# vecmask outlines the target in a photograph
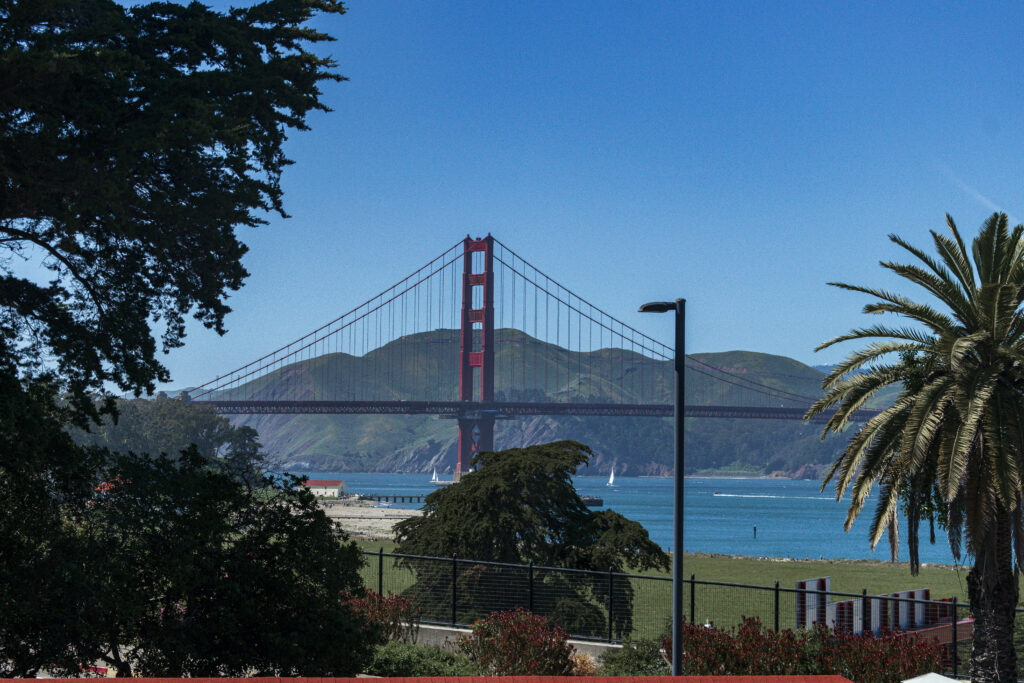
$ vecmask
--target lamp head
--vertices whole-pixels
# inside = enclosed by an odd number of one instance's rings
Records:
[[[676,310],[677,306],[676,302],[648,302],[639,307],[639,312],[661,313]]]

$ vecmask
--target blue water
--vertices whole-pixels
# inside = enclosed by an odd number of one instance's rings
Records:
[[[867,536],[875,501],[870,498],[864,510],[849,532],[843,530],[848,501],[836,502],[833,496],[819,493],[820,482],[806,481],[750,479],[686,478],[685,485],[684,547],[686,552],[717,553],[763,557],[820,558],[858,558],[889,559],[888,536],[883,537],[875,553],[871,553]],[[656,543],[672,551],[672,478],[617,477],[614,487],[606,487],[607,477],[576,476],[574,482],[580,494],[602,497],[606,507],[642,524]],[[350,493],[383,494],[424,494],[434,491],[429,474],[400,474],[305,472],[310,478],[344,479]],[[927,523],[920,528],[920,554],[922,562],[953,564],[945,534],[937,528],[935,546],[928,543]],[[901,521],[900,559],[907,559],[905,522]],[[392,507],[418,508],[420,504],[396,504]]]

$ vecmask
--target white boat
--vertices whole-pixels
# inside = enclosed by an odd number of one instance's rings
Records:
[[[614,486],[614,465],[611,471],[609,479],[606,485],[610,487]]]
[[[437,471],[436,473],[436,468],[434,468],[432,478],[430,482],[435,483],[439,481]]]
[[[374,508],[390,508],[392,505],[392,503],[387,501],[381,501],[374,505]]]

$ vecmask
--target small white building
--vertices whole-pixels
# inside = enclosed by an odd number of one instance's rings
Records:
[[[308,480],[305,485],[315,496],[322,497],[330,497],[337,498],[345,495],[345,483],[340,480]]]

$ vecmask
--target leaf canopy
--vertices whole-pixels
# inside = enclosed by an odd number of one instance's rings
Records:
[[[13,359],[24,376],[48,373],[72,392],[78,409],[91,414],[93,403],[84,395],[109,383],[136,394],[170,378],[155,353],[181,345],[188,314],[222,334],[228,293],[239,288],[247,274],[240,261],[247,248],[235,235],[235,227],[260,225],[267,210],[284,214],[280,178],[288,161],[282,150],[288,128],[304,129],[308,112],[327,109],[320,99],[320,81],[340,79],[331,60],[306,51],[303,46],[331,39],[306,24],[315,13],[343,13],[337,0],[274,0],[219,13],[195,1],[186,5],[162,1],[128,8],[112,0],[0,0],[0,321],[0,354]],[[30,277],[21,259],[50,271]],[[150,330],[159,325],[160,346]]]

